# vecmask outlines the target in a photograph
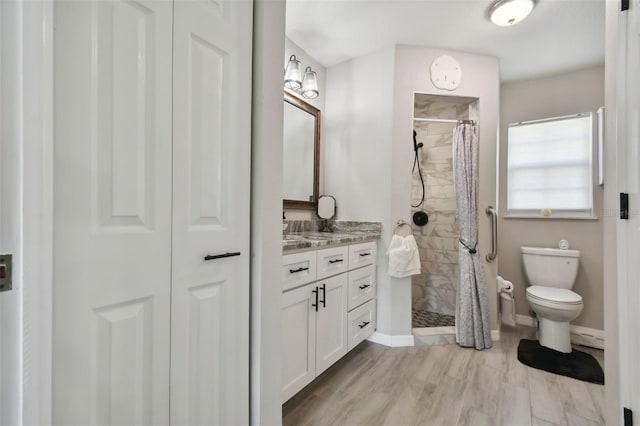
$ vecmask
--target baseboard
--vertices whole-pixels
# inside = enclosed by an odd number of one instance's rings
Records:
[[[571,342],[575,344],[581,345],[604,350],[605,334],[603,330],[599,330],[580,326],[571,325],[570,330]]]
[[[516,322],[518,325],[522,325],[530,327],[537,327],[537,320],[533,317],[526,315],[524,315],[516,314]]]
[[[570,325],[570,337],[573,344],[581,345],[599,349],[604,349],[605,339],[605,335],[604,331],[575,325]],[[517,324],[532,327],[537,327],[537,321],[535,318],[525,315],[516,315]]]
[[[492,341],[499,341],[500,339],[500,330],[498,329],[496,330],[491,330],[491,337]]]
[[[383,334],[375,331],[372,335],[367,338],[367,340],[376,343],[392,347],[405,347],[414,346],[414,335],[391,335]]]

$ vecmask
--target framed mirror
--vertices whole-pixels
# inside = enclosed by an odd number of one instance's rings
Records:
[[[283,209],[316,209],[319,192],[320,135],[320,110],[285,91],[284,96],[283,158]]]

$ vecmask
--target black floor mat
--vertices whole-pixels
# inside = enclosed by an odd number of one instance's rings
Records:
[[[540,345],[538,341],[534,340],[521,339],[518,346],[518,360],[528,366],[538,369],[588,382],[599,384],[604,384],[604,374],[602,369],[596,359],[590,354],[573,349],[571,353],[564,353]]]

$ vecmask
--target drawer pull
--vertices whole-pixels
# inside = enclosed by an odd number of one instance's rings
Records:
[[[359,286],[360,289],[363,290],[369,287],[371,287],[371,285],[370,284],[367,284]]]
[[[322,286],[321,288],[323,293],[322,300],[319,302],[322,303],[323,307],[326,307],[326,284],[322,284]]]
[[[366,321],[360,324],[358,324],[359,328],[361,328],[361,329],[365,327],[369,324],[370,324],[370,321]]]
[[[315,295],[315,303],[311,305],[313,306],[311,307],[315,307],[315,311],[318,312],[318,289],[317,285],[313,291],[312,289],[312,293],[316,294]]]
[[[365,253],[360,253],[359,256],[362,257],[370,256],[371,254],[371,252],[367,252]]]
[[[343,262],[343,259],[337,259],[333,260],[329,260],[329,263],[332,264]]]
[[[310,269],[307,267],[301,267],[297,269],[289,269],[289,272],[292,274],[305,271]]]
[[[242,253],[238,252],[228,252],[224,254],[214,255],[206,255],[204,258],[205,261],[213,260],[218,259],[230,257],[238,256]]]

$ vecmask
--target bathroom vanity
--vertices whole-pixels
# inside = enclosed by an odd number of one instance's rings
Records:
[[[282,401],[285,402],[375,331],[376,327],[376,272],[377,240],[380,235],[380,225],[368,223],[360,228],[352,223],[348,228],[331,233],[307,231],[292,232],[283,235],[282,287],[283,294],[282,317],[282,352],[283,366]]]

